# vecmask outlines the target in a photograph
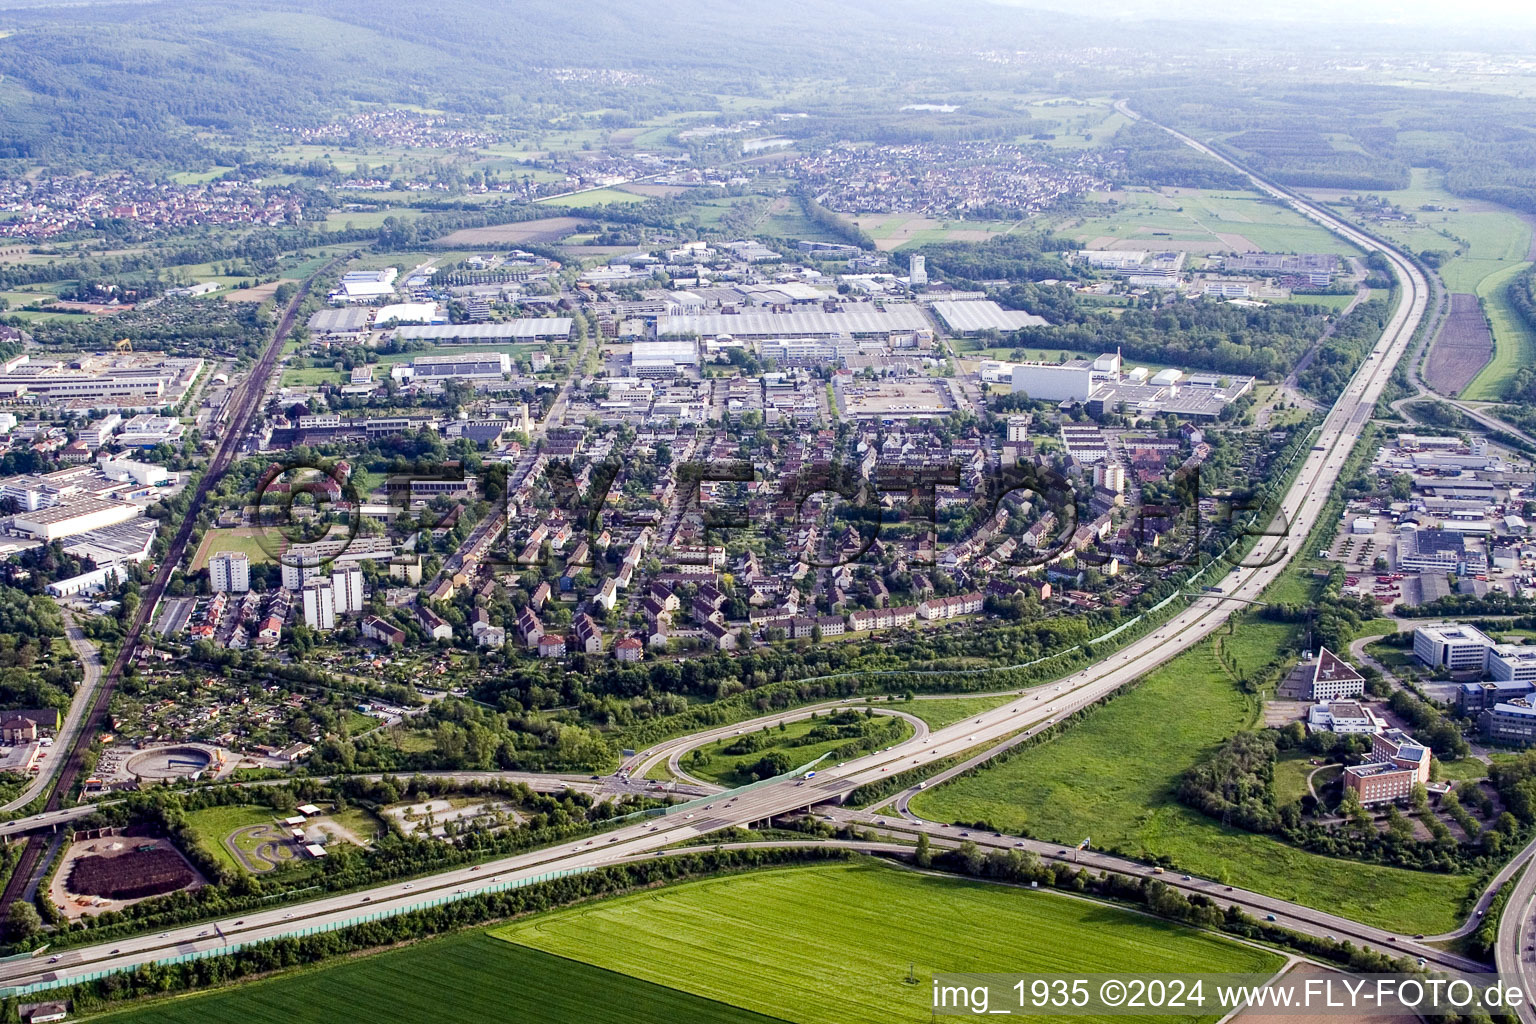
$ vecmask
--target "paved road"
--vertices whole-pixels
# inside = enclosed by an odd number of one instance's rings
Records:
[[[815,779],[783,780],[700,806],[696,801],[570,846],[531,852],[479,866],[452,869],[422,880],[336,896],[219,923],[217,930],[196,926],[71,951],[56,965],[22,962],[0,965],[0,981],[13,985],[55,976],[69,978],[104,968],[129,966],[167,955],[220,948],[225,942],[269,938],[370,913],[403,910],[425,897],[455,895],[556,870],[582,869],[641,855],[724,828],[827,802],[839,802],[857,787],[921,764],[969,752],[982,744],[999,742],[1027,727],[1049,725],[1078,705],[1107,696],[1220,628],[1241,602],[1257,600],[1293,555],[1289,538],[1303,539],[1314,525],[1351,449],[1425,311],[1429,286],[1415,266],[1390,250],[1384,250],[1403,282],[1403,298],[1377,346],[1366,358],[1326,418],[1267,535],[1258,539],[1245,567],[1234,569],[1216,592],[1203,594],[1156,632],[1140,638],[1109,659],[1061,681],[1050,695],[1026,696],[978,716],[818,774]],[[1380,248],[1369,236],[1324,212],[1255,178],[1256,185],[1367,249]],[[1301,920],[1321,913],[1293,908]],[[1177,136],[1199,150],[1211,151],[1185,136]]]
[[[1274,923],[1308,934],[1352,941],[1393,956],[1421,957],[1438,966],[1467,971],[1486,971],[1486,964],[1424,944],[1437,937],[1421,940],[1365,925],[1352,920],[1204,878],[1159,870],[1146,864],[1092,850],[1078,851],[1058,843],[1049,843],[940,823],[906,820],[867,811],[838,808],[823,816],[839,824],[873,828],[892,837],[930,835],[934,846],[972,842],[984,849],[1022,849],[1035,853],[1045,860],[1074,863],[1092,871],[1107,871],[1134,877],[1154,877],[1188,894],[1200,893],[1224,907],[1231,904],[1262,919],[1273,915]]]
[[[658,819],[643,819],[582,843],[523,854],[482,866],[453,869],[413,883],[395,884],[221,922],[219,928],[234,939],[265,938],[351,918],[361,913],[403,909],[427,895],[453,895],[492,883],[532,877],[551,870],[586,868],[650,852],[729,827],[828,802],[839,802],[858,787],[922,764],[972,751],[982,744],[997,743],[1027,727],[1049,725],[1075,707],[1106,696],[1142,676],[1221,627],[1242,602],[1256,600],[1279,575],[1293,553],[1291,537],[1299,544],[1316,522],[1364,423],[1424,314],[1428,286],[1413,264],[1395,257],[1405,294],[1383,335],[1328,414],[1294,482],[1281,501],[1271,534],[1259,538],[1245,566],[1220,581],[1220,592],[1202,594],[1158,630],[1135,641],[1109,659],[1059,681],[1060,690],[1027,695],[991,711],[819,773],[815,779],[785,779],[706,804],[683,804]],[[116,946],[83,947],[52,968],[29,963],[0,965],[0,981],[13,985],[56,973],[66,977],[172,954],[218,948],[223,940],[194,925],[163,935],[120,940]],[[1370,248],[1377,246],[1362,233],[1294,200],[1299,209]]]
[[[722,792],[725,788],[695,777],[688,773],[681,763],[681,758],[690,751],[710,743],[776,726],[805,720],[824,711],[848,707],[858,702],[859,697],[796,709],[677,738],[650,748],[630,762],[640,764],[643,769],[630,775],[640,781],[652,766],[664,759],[672,775],[708,792]],[[905,710],[889,706],[870,705],[875,714],[898,717],[912,724],[914,731],[913,741],[923,739],[930,733],[927,722]],[[864,710],[861,704],[856,710]]]
[[[1536,991],[1536,952],[1526,947],[1536,945],[1536,918],[1532,917],[1536,909],[1536,868],[1526,871],[1510,894],[1501,918],[1495,944],[1495,962],[1499,973],[1517,980],[1528,994]],[[1536,1021],[1536,1010],[1527,1004],[1517,1008],[1517,1016],[1526,1024]],[[1522,853],[1528,859],[1536,842]]]
[[[5,814],[29,804],[45,791],[59,773],[65,760],[63,755],[72,745],[86,712],[91,706],[103,675],[100,651],[84,634],[73,615],[68,609],[60,608],[65,623],[66,635],[82,666],[83,678],[73,698],[69,709],[58,731],[55,743],[44,760],[39,772],[18,797],[0,807],[0,814]]]

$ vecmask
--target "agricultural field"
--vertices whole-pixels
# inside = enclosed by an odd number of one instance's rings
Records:
[[[604,187],[587,190],[567,195],[555,196],[535,201],[540,205],[556,207],[577,207],[582,208],[614,203],[636,203],[646,201],[647,197],[613,188]]]
[[[1424,376],[1433,389],[1454,397],[1467,387],[1489,361],[1494,352],[1494,340],[1476,294],[1454,293],[1449,296],[1450,305],[1446,318],[1426,360]]]
[[[436,244],[443,247],[478,247],[502,245],[515,246],[524,243],[542,243],[555,242],[574,232],[585,220],[568,216],[555,216],[541,219],[481,227],[459,229],[436,240]]]
[[[981,242],[1012,231],[1021,222],[1013,221],[983,221],[941,220],[905,213],[872,213],[854,215],[851,220],[874,239],[878,250],[889,251],[911,246],[944,242]]]
[[[1509,301],[1507,291],[1514,279],[1530,267],[1530,263],[1518,263],[1488,275],[1477,285],[1477,291],[1492,327],[1494,339],[1493,357],[1461,395],[1463,399],[1492,401],[1503,399],[1505,385],[1519,369],[1536,361],[1536,334],[1520,316]]]
[[[239,1021],[243,1024],[323,1024],[344,1020],[366,1020],[379,1024],[404,1024],[443,1019],[496,1024],[774,1024],[773,1018],[497,939],[480,931],[436,939],[361,958],[352,958],[212,992],[155,1001],[94,1019],[113,1024],[206,1024],[211,1021]]]
[[[1092,195],[1082,210],[1048,224],[1057,233],[1076,240],[1085,248],[1184,250],[1193,254],[1238,251],[1327,252],[1358,256],[1359,250],[1281,204],[1257,193],[1165,187],[1157,189],[1139,187]]]
[[[928,1014],[932,975],[940,972],[1146,970],[1269,972],[1282,962],[1278,954],[1233,943],[1159,920],[1067,896],[907,871],[872,863],[767,870],[694,882],[541,915],[494,930],[491,934],[508,941],[800,1024],[917,1020]]]
[[[206,532],[192,560],[190,571],[197,572],[204,568],[212,554],[221,551],[244,551],[252,565],[273,562],[274,558],[262,541],[267,537],[274,543],[280,540],[277,531],[268,531],[252,527],[210,529]]]
[[[1149,675],[1137,688],[1094,711],[1053,740],[1025,749],[999,765],[917,795],[911,808],[921,816],[938,821],[988,821],[996,828],[1072,844],[1090,835],[1096,847],[1148,859],[1167,857],[1180,869],[1368,922],[1410,932],[1438,933],[1458,924],[1458,906],[1476,881],[1470,876],[1423,873],[1314,855],[1264,836],[1222,826],[1176,801],[1176,789],[1183,772],[1234,732],[1259,722],[1261,697],[1242,693],[1217,649],[1241,672],[1255,671],[1295,643],[1290,627],[1249,618],[1239,621],[1236,630],[1200,644]]]
[[[1518,367],[1536,359],[1536,336],[1517,318],[1504,295],[1509,281],[1536,256],[1536,243],[1530,219],[1497,204],[1455,196],[1443,189],[1443,172],[1434,169],[1414,168],[1408,189],[1376,193],[1413,216],[1410,222],[1383,221],[1369,226],[1413,252],[1438,251],[1449,255],[1438,270],[1448,292],[1474,294],[1482,298],[1493,329],[1494,357],[1459,395],[1466,400],[1496,400],[1502,397],[1502,386]],[[1340,200],[1354,192],[1308,189],[1306,194],[1349,216],[1353,211]],[[1440,342],[1431,347],[1431,361]]]

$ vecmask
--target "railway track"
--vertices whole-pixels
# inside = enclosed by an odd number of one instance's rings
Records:
[[[65,755],[64,765],[46,803],[45,811],[57,811],[80,778],[86,756],[109,706],[111,696],[153,616],[174,571],[183,558],[203,503],[233,462],[260,402],[302,305],[316,279],[339,261],[332,260],[303,281],[286,308],[269,344],[236,393],[227,426],[195,490],[187,510],[150,585],[143,592],[140,607],[118,653],[96,691],[90,708]],[[32,836],[0,897],[0,917],[23,894],[48,845],[48,836]]]

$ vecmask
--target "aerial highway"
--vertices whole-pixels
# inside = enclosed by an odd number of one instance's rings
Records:
[[[428,899],[463,895],[560,871],[586,869],[643,855],[723,829],[822,804],[838,804],[859,786],[937,761],[987,750],[1029,731],[1046,728],[1085,705],[1115,692],[1211,634],[1278,578],[1316,523],[1363,427],[1425,313],[1428,291],[1424,277],[1411,262],[1330,214],[1255,178],[1256,185],[1365,249],[1380,249],[1397,269],[1403,294],[1382,335],[1327,415],[1268,526],[1242,564],[1223,577],[1215,566],[1206,574],[1211,586],[1166,622],[1097,663],[1054,682],[1035,687],[1006,704],[950,726],[916,735],[887,749],[817,772],[813,778],[787,778],[674,806],[661,816],[641,818],[590,838],[481,865],[458,867],[426,878],[347,893],[213,923],[198,924],[66,951],[53,964],[42,958],[0,964],[0,985],[13,986],[67,979],[188,953],[213,954],[233,943],[255,941],[318,927],[333,927],[364,914],[399,912]],[[630,759],[632,769],[680,754],[679,741],[669,741]],[[1288,907],[1298,920],[1317,919],[1340,934],[1349,922],[1305,908]],[[1420,955],[1450,967],[1455,959],[1429,949]],[[1212,882],[1180,879],[1169,884],[1210,887]],[[710,731],[715,738],[745,727],[737,725]],[[1233,894],[1233,899],[1269,899],[1255,894]],[[1193,140],[1180,136],[1187,144],[1212,152]]]
[[[95,693],[102,679],[102,663],[99,648],[86,637],[70,611],[62,609],[67,639],[81,663],[83,677],[58,732],[58,738],[38,773],[17,797],[0,806],[0,815],[26,806],[47,790],[59,773],[64,762],[63,754],[72,744],[83,728],[82,720],[93,703]]]

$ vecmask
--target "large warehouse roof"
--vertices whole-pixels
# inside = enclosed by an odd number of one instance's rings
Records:
[[[401,326],[394,332],[397,339],[448,342],[460,340],[470,343],[569,337],[573,320],[566,317],[548,318],[522,318],[500,323],[445,325]]]
[[[1048,323],[1042,318],[1023,311],[1005,310],[994,300],[933,302],[933,309],[951,331],[957,333],[970,333],[989,329],[1005,332],[1016,330],[1027,326],[1042,326]]]
[[[331,333],[345,333],[365,330],[368,324],[369,309],[360,307],[328,308],[317,311],[308,321],[309,330],[320,334]]]
[[[753,337],[811,337],[815,336],[877,334],[932,329],[921,308],[911,304],[895,304],[881,311],[870,304],[849,304],[836,313],[812,310],[783,313],[758,313],[664,316],[658,318],[658,336],[683,335]]]

